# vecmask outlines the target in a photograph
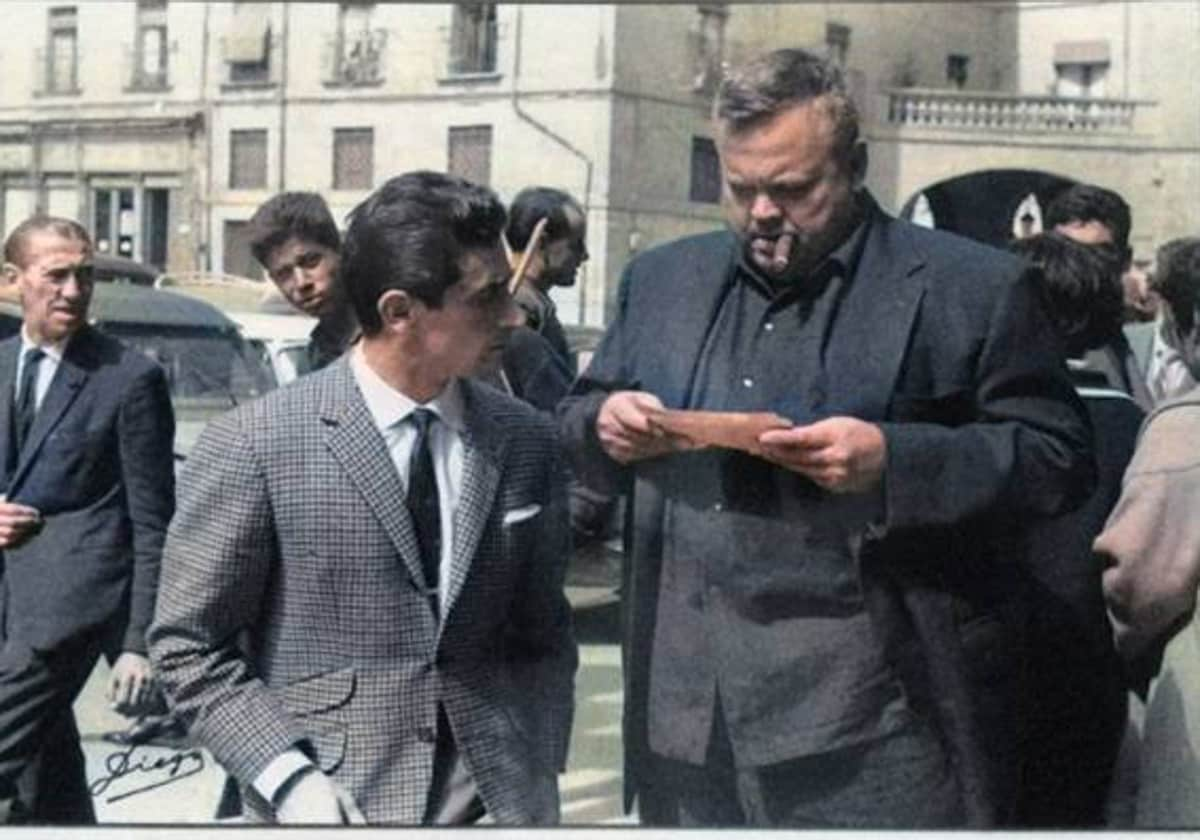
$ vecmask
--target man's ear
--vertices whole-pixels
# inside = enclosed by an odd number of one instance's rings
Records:
[[[406,291],[395,289],[389,289],[378,297],[376,306],[383,325],[385,329],[401,327],[411,320],[414,310],[415,299]]]

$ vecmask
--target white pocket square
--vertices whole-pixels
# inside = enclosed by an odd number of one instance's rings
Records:
[[[541,505],[537,504],[531,504],[521,507],[512,509],[505,512],[503,519],[503,525],[508,526],[528,520],[540,513],[542,509]]]

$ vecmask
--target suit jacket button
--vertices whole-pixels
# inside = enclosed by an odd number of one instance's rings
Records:
[[[434,743],[436,740],[436,731],[431,727],[421,727],[417,732],[418,740],[424,743]]]

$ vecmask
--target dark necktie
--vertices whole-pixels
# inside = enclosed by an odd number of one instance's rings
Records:
[[[413,521],[420,550],[426,584],[431,593],[437,590],[439,583],[441,544],[440,506],[431,448],[430,431],[438,416],[428,409],[417,409],[409,416],[418,433],[410,455],[409,466],[409,477],[406,502]]]
[[[16,452],[19,454],[27,439],[37,411],[36,398],[36,384],[41,360],[46,356],[42,349],[35,347],[26,350],[20,379],[15,411]]]

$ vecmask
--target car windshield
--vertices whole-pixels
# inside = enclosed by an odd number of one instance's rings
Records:
[[[275,387],[275,379],[266,360],[234,332],[201,327],[172,327],[117,323],[105,323],[100,328],[137,349],[161,365],[167,374],[173,400],[177,409],[193,406],[230,407],[263,394]]]

